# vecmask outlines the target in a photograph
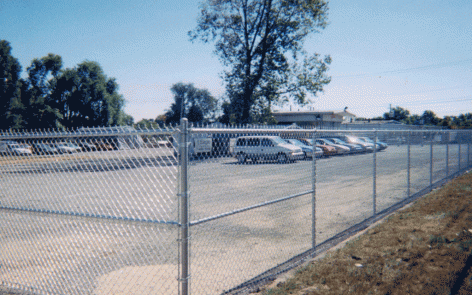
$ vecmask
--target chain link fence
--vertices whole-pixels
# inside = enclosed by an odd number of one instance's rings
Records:
[[[0,290],[37,294],[246,294],[263,282],[311,258],[337,237],[356,228],[402,203],[427,192],[470,167],[472,133],[468,131],[366,130],[329,130],[266,128],[190,128],[184,119],[180,126],[151,130],[137,130],[130,128],[84,128],[68,132],[5,132],[0,134]]]

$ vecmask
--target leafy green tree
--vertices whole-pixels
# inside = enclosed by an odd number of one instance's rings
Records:
[[[452,128],[453,123],[452,125],[453,118],[449,116],[444,116],[439,122],[439,126],[445,127],[448,128]]]
[[[418,114],[414,114],[410,116],[403,120],[404,123],[412,125],[421,125],[423,124],[423,120],[422,120],[421,116],[417,115]]]
[[[132,126],[134,125],[134,119],[131,115],[127,114],[124,114],[122,119],[123,123],[123,125]]]
[[[204,89],[198,89],[192,84],[177,83],[172,86],[171,90],[174,96],[174,101],[169,110],[165,113],[166,123],[174,124],[180,122],[180,118],[185,117],[191,122],[207,122],[213,120],[214,118],[217,107],[217,100],[212,96],[208,90]]]
[[[53,93],[51,94],[52,100],[62,115],[62,117],[59,121],[60,125],[68,128],[85,126],[86,127],[107,126],[124,125],[125,121],[126,115],[123,111],[125,99],[117,91],[119,87],[114,78],[107,78],[100,66],[97,62],[89,61],[84,61],[75,68],[63,70],[56,80]]]
[[[21,66],[17,59],[10,54],[12,49],[9,42],[5,40],[0,40],[0,129],[5,129],[22,127],[22,121],[21,114],[18,113],[23,107],[20,96],[19,89],[21,82],[20,76],[21,72]]]
[[[219,57],[226,69],[223,74],[226,85],[227,95],[231,104],[230,113],[225,115],[223,119],[232,117],[231,122],[236,123],[250,123],[252,106],[259,100],[264,99],[269,107],[274,103],[283,103],[290,99],[302,105],[309,102],[308,93],[316,96],[331,79],[325,74],[332,59],[328,56],[322,59],[317,54],[309,55],[303,48],[303,44],[308,35],[325,28],[327,24],[328,3],[322,0],[207,0],[202,5],[201,13],[196,29],[188,33],[192,41],[200,38],[203,42],[215,42],[215,52]]]
[[[27,70],[28,76],[25,82],[26,89],[22,92],[24,103],[23,118],[27,127],[36,129],[47,128],[53,128],[57,127],[56,123],[62,116],[60,112],[55,106],[51,98],[51,94],[53,91],[57,77],[62,67],[62,57],[50,53],[46,56],[40,59],[34,59]]]
[[[20,78],[21,67],[18,61],[11,54],[11,46],[6,40],[0,40],[0,129],[17,128],[39,129],[44,128],[96,126],[132,125],[134,119],[123,112],[125,100],[118,92],[118,85],[113,77],[108,79],[97,62],[86,61],[71,69],[62,70],[62,59],[59,55],[51,54],[41,58],[35,58],[27,69],[27,75],[25,79]]]
[[[158,125],[162,127],[163,126],[166,124],[166,116],[165,114],[161,114],[156,117],[155,121]]]
[[[440,120],[433,111],[427,110],[421,115],[421,119],[424,125],[436,125],[438,124]]]
[[[466,113],[468,114],[460,114],[459,116],[455,117],[453,117],[451,126],[456,129],[471,129],[472,127],[472,114],[470,113]]]
[[[405,123],[408,123],[408,119],[410,115],[410,113],[408,110],[398,106],[391,110],[391,112],[384,113],[383,117],[384,117],[385,120],[394,120]]]
[[[159,127],[159,125],[154,121],[156,120],[150,119],[145,119],[143,118],[134,125],[137,129],[145,130],[146,129],[155,129]]]

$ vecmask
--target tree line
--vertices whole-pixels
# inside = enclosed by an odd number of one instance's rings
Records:
[[[108,78],[98,63],[93,61],[85,61],[72,68],[63,68],[62,57],[51,53],[41,58],[35,58],[26,70],[26,78],[21,77],[22,68],[19,62],[11,53],[12,48],[7,40],[0,40],[0,130],[13,129],[43,129],[48,128],[59,129],[85,127],[112,126],[132,124],[132,117],[124,113],[124,105],[125,101],[122,95],[118,93],[118,85],[115,78]]]
[[[217,100],[206,90],[197,89],[191,84],[176,83],[172,88],[175,100],[167,112],[153,121],[169,123],[175,123],[182,117],[186,117],[192,122],[218,121],[228,124],[255,123],[275,123],[271,110],[272,105],[282,105],[290,101],[302,105],[310,103],[312,97],[316,97],[331,80],[327,73],[331,60],[330,56],[321,57],[316,53],[305,51],[303,43],[311,34],[319,32],[327,26],[328,4],[327,0],[295,0],[291,1],[269,0],[223,0],[219,1],[203,0],[196,28],[188,33],[190,41],[212,42],[215,46],[215,53],[225,67],[222,77],[226,86],[225,97]],[[82,126],[111,126],[131,123],[134,119],[123,112],[124,98],[116,92],[118,87],[115,79],[106,77],[98,63],[86,61],[71,69],[62,69],[62,58],[53,54],[34,60],[27,70],[27,78],[20,78],[21,66],[11,54],[11,46],[4,39],[1,44],[0,76],[1,114],[0,128],[66,128]]]
[[[406,109],[399,106],[396,106],[389,111],[383,114],[383,116],[375,117],[371,119],[359,118],[356,120],[394,120],[406,124],[411,125],[415,125],[436,126],[449,129],[472,129],[472,113],[461,114],[457,116],[444,116],[443,118],[439,118],[433,111],[429,110],[425,110],[422,115],[415,114],[411,114],[409,110]]]

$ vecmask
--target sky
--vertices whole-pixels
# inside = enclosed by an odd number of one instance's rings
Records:
[[[332,78],[332,82],[305,107],[294,105],[277,106],[274,110],[341,110],[348,106],[348,111],[359,117],[371,118],[381,116],[392,107],[400,106],[419,116],[426,110],[432,110],[438,117],[453,116],[472,111],[472,0],[441,1],[433,0],[330,0],[329,5],[328,26],[319,33],[313,34],[305,41],[305,48],[308,52],[331,56],[333,60],[328,73]],[[225,89],[220,75],[224,68],[214,53],[214,44],[190,41],[187,33],[196,27],[200,1],[184,0],[163,1],[159,0],[68,0],[0,0],[0,40],[7,40],[12,48],[12,55],[18,59],[25,73],[32,60],[53,53],[62,56],[64,68],[71,68],[86,60],[98,62],[107,76],[115,78],[126,101],[125,112],[133,116],[136,122],[144,118],[155,118],[166,111],[174,100],[170,89],[175,82],[193,83],[196,87],[209,90],[214,97],[223,98]]]

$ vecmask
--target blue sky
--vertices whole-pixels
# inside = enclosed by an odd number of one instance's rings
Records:
[[[426,110],[432,110],[440,117],[472,112],[472,1],[400,0],[361,0],[351,1],[331,0],[327,28],[309,39],[305,45],[307,51],[331,56],[333,60],[329,73],[333,80],[308,108],[320,110],[340,110],[347,106],[349,111],[360,117],[380,116],[389,109],[389,105],[405,107],[413,114],[421,114]],[[196,26],[199,1],[180,0],[168,1],[146,0],[92,0],[0,0],[0,38],[10,42],[13,56],[19,59],[24,72],[33,59],[52,53],[62,56],[65,67],[73,67],[85,60],[98,61],[108,77],[115,77],[127,102],[124,110],[138,121],[143,118],[154,118],[168,109],[173,100],[170,87],[177,82],[192,83],[197,87],[208,89],[216,98],[224,95],[224,86],[219,75],[223,69],[213,51],[213,45],[189,41],[187,32]],[[277,109],[290,110],[290,104]],[[292,110],[303,108],[293,105]]]

